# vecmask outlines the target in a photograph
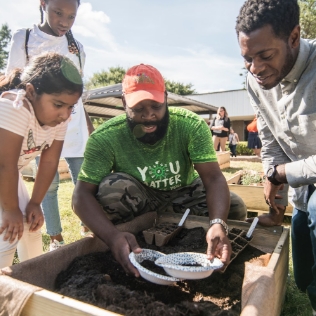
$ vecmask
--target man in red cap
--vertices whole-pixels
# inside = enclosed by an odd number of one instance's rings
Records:
[[[150,211],[164,211],[171,208],[176,212],[183,213],[189,206],[191,214],[209,216],[210,220],[210,227],[207,233],[208,255],[210,260],[217,254],[226,265],[230,261],[231,246],[228,238],[226,221],[229,216],[230,200],[229,190],[225,179],[219,167],[209,128],[203,119],[194,113],[185,109],[168,107],[164,79],[158,70],[149,65],[140,64],[128,70],[123,81],[123,94],[122,99],[126,114],[108,120],[93,133],[87,143],[84,160],[73,197],[73,207],[75,212],[92,231],[109,246],[114,256],[127,272],[139,277],[139,273],[130,262],[128,256],[131,251],[136,253],[141,251],[133,234],[118,231],[113,224],[130,221],[135,217]],[[246,210],[238,214],[230,214],[235,219],[245,219]]]

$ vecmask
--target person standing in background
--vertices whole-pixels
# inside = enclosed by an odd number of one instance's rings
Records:
[[[236,149],[238,142],[239,144],[239,139],[238,134],[234,132],[233,128],[231,128],[230,131],[229,138],[228,136],[229,142],[229,146],[231,153],[231,157],[236,157]]]
[[[40,0],[41,24],[35,24],[29,29],[20,29],[15,32],[12,37],[6,73],[7,75],[13,68],[19,68],[23,69],[33,58],[43,52],[55,52],[65,56],[72,60],[82,75],[85,61],[85,55],[83,47],[79,42],[74,39],[71,29],[75,21],[78,8],[80,4],[80,0]],[[73,110],[71,116],[67,131],[61,156],[65,158],[69,167],[73,183],[76,184],[77,178],[83,159],[83,155],[86,143],[89,135],[94,129],[92,123],[83,106],[81,97]],[[59,175],[57,171],[53,180],[42,203],[47,232],[50,236],[51,241],[50,250],[54,250],[64,244],[61,225],[57,195],[59,184]],[[39,164],[39,159],[37,158],[37,164]]]
[[[217,113],[216,117],[214,118],[210,128],[213,136],[213,141],[215,150],[217,150],[219,145],[221,151],[225,151],[226,143],[227,141],[230,128],[230,118],[229,120],[228,114],[225,107],[219,107]]]
[[[253,153],[259,157],[261,156],[261,152],[262,144],[258,134],[257,121],[257,117],[255,114],[255,117],[251,123],[247,125],[248,137],[248,147],[249,149],[253,149]]]

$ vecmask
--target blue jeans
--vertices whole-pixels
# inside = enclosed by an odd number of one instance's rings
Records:
[[[313,309],[316,310],[316,192],[314,186],[310,186],[309,193],[310,197],[308,202],[307,213],[301,211],[297,209],[294,209],[292,217],[292,227],[291,231],[292,243],[292,252],[294,275],[296,284],[300,290],[307,293],[311,302]]]
[[[236,150],[237,144],[233,145],[234,144],[229,144],[230,152],[231,150],[231,154],[232,158],[234,155],[236,158]]]
[[[58,171],[57,171],[53,180],[42,202],[42,207],[46,224],[46,230],[48,235],[52,236],[59,235],[62,231],[58,202],[58,195],[57,195],[59,184],[59,175]],[[65,158],[68,165],[73,183],[76,184],[77,178],[79,172],[83,161],[83,157],[75,157],[73,158]],[[36,157],[36,163],[38,166],[40,157]]]

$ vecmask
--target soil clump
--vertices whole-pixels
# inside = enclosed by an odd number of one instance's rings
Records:
[[[186,280],[178,282],[176,286],[164,286],[151,283],[140,277],[128,276],[109,252],[92,253],[75,259],[66,270],[61,272],[56,278],[56,292],[99,307],[124,315],[178,316],[183,315],[202,315],[229,316],[240,315],[241,309],[241,292],[244,275],[244,263],[248,261],[260,265],[266,264],[265,256],[270,256],[248,244],[234,259],[224,272],[214,272],[209,278],[198,280]],[[144,248],[156,250],[166,254],[189,251],[205,253],[206,249],[205,230],[201,228],[184,229],[166,245],[161,247],[146,244],[142,232],[136,237],[139,245]],[[148,265],[148,269],[152,270]]]

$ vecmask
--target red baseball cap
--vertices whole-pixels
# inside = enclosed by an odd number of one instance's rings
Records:
[[[123,93],[124,94],[127,106],[131,108],[141,101],[146,100],[153,100],[160,103],[164,103],[165,91],[165,85],[164,80],[161,74],[157,69],[150,65],[141,64],[132,67],[126,73],[122,83]]]

